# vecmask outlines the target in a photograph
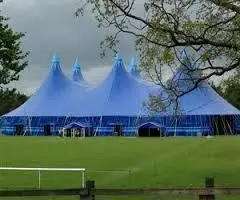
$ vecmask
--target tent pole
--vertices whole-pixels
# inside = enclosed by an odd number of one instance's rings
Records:
[[[175,124],[175,129],[174,136],[176,136],[176,132],[177,124],[177,119],[176,117]]]

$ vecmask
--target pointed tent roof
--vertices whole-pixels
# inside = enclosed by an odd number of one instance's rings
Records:
[[[165,126],[159,123],[150,121],[151,122],[148,122],[141,124],[137,126],[138,130],[140,128],[161,128]]]
[[[240,115],[240,111],[236,108],[233,106],[223,98],[212,88],[206,83],[202,83],[199,87],[187,94],[180,98],[180,103],[183,113],[183,114],[190,115]]]
[[[148,111],[143,107],[143,103],[147,101],[150,93],[160,92],[161,88],[149,84],[149,85],[132,77],[126,70],[123,63],[123,60],[120,55],[117,55],[112,69],[105,80],[96,88],[89,88],[87,89],[79,84],[76,84],[65,76],[62,72],[60,65],[60,59],[55,55],[52,60],[50,71],[47,77],[37,92],[26,102],[24,104],[13,111],[4,116],[66,116],[66,115],[78,117],[89,116],[126,116],[149,115]],[[235,108],[221,97],[208,85],[205,83],[190,93],[180,98],[180,105],[184,113],[182,114],[193,115],[239,115],[240,111]],[[75,108],[79,105],[79,110]]]
[[[80,110],[76,110],[74,116],[134,116],[145,113],[143,103],[148,101],[149,93],[153,90],[152,86],[145,84],[137,80],[130,75],[126,70],[124,66],[122,57],[117,53],[114,63],[113,67],[111,71],[108,75],[106,79],[97,87],[89,91],[88,92],[84,99],[80,99],[75,101],[83,105]]]
[[[91,127],[91,125],[86,123],[74,122],[71,123],[66,125],[62,128],[64,129],[79,128],[86,128]]]
[[[130,66],[129,65],[130,70],[130,74],[134,77],[136,78],[140,78],[140,76],[141,78],[140,73],[137,67],[137,60],[135,56],[134,55],[131,59]]]
[[[60,61],[59,57],[55,54],[52,59],[50,70],[48,75],[41,86],[33,96],[22,105],[16,109],[9,113],[3,116],[64,116],[67,114],[63,111],[65,104],[71,104],[70,100],[76,96],[81,95],[85,90],[85,88],[80,86],[81,85],[76,84],[63,74],[60,65]],[[74,109],[76,108],[71,108]]]
[[[145,85],[151,86],[156,89],[158,89],[162,91],[162,88],[159,86],[153,83],[154,82],[147,81],[143,79],[142,78],[139,70],[138,69],[137,60],[136,56],[133,56],[131,59],[131,61],[129,67],[129,72],[130,76],[131,76],[136,79],[136,80],[141,82],[143,84],[147,84]]]
[[[184,85],[190,86],[189,85],[200,76],[200,72],[196,69],[196,62],[191,62],[190,58],[187,54],[185,47],[180,54],[180,65],[177,70],[173,77],[173,81],[174,81],[181,87]]]
[[[207,82],[203,82],[198,85],[198,87],[189,93],[185,95],[180,98],[180,104],[183,114],[192,115],[239,115],[240,111],[233,106],[229,103],[223,98],[219,95],[217,93]],[[187,54],[186,49],[181,52],[181,61],[186,63],[186,65],[181,65],[178,70],[174,76],[173,80],[176,81],[177,85],[182,89],[186,91],[194,86],[195,81],[200,77],[200,72],[196,69],[195,71],[196,62],[191,62]]]
[[[81,67],[78,61],[78,59],[77,57],[73,66],[73,73],[72,77],[73,81],[75,81],[81,84],[86,85],[87,85],[87,83],[83,77],[81,70]]]

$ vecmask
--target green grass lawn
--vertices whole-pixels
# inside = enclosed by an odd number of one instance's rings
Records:
[[[7,167],[83,167],[88,169],[86,175],[88,179],[95,180],[97,188],[135,187],[163,187],[186,186],[203,186],[205,176],[215,176],[215,181],[217,186],[240,186],[240,137],[233,137],[205,138],[143,138],[109,138],[105,137],[99,138],[77,138],[73,139],[69,138],[43,137],[0,137],[0,165]],[[0,171],[0,189],[38,188],[38,176],[37,172],[6,172]],[[78,172],[44,172],[42,175],[42,188],[68,188],[81,186],[81,174]],[[48,197],[46,198],[35,198],[38,199],[63,199],[58,197]],[[99,197],[96,199],[127,199],[125,198],[107,198]],[[216,199],[235,199],[228,197]],[[113,171],[122,171],[125,173],[116,173]],[[34,198],[21,198],[29,200]],[[157,199],[153,197],[147,199]],[[79,199],[76,197],[70,199]],[[173,199],[182,199],[178,197]]]

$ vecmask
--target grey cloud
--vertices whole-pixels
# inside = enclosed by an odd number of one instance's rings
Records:
[[[23,0],[19,1],[11,0],[7,0],[2,3],[2,12],[11,18],[9,22],[17,31],[26,32],[26,36],[23,40],[23,46],[26,51],[30,51],[29,61],[29,65],[22,74],[21,79],[18,83],[12,83],[11,86],[17,86],[22,91],[30,90],[35,91],[29,88],[38,88],[47,75],[52,55],[55,51],[61,58],[63,70],[69,75],[71,75],[71,69],[76,57],[78,57],[87,78],[91,81],[96,82],[96,79],[102,80],[107,74],[109,68],[113,62],[113,58],[111,54],[109,54],[101,60],[100,55],[100,51],[99,44],[109,30],[99,29],[91,12],[86,13],[84,17],[75,18],[74,13],[79,4],[79,0],[49,0]],[[120,51],[125,60],[127,66],[131,55],[134,54],[133,37],[121,36]]]
[[[26,36],[24,40],[24,48],[31,51],[30,59],[32,64],[44,64],[46,66],[53,52],[57,52],[62,57],[63,65],[72,63],[77,56],[78,56],[83,65],[100,65],[108,63],[112,60],[111,56],[106,57],[104,60],[100,59],[99,50],[99,44],[106,34],[106,30],[97,29],[96,23],[91,13],[86,13],[85,17],[74,18],[74,12],[77,7],[77,0],[69,0],[65,1],[53,0],[49,1],[45,0],[44,1],[34,0],[28,5],[27,5],[30,1],[22,0],[22,5],[26,1],[26,6],[24,9],[18,8],[18,4],[12,7],[13,1],[6,2],[5,11],[11,18],[11,22],[16,28],[16,30],[26,32]],[[129,38],[121,42],[122,50],[126,57],[130,52],[125,53],[125,50],[133,49],[133,44],[129,44]]]

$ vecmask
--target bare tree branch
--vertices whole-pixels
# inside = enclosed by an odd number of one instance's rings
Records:
[[[229,0],[208,0],[211,2],[217,5],[218,6],[220,6],[235,12],[239,14],[240,14],[240,7],[231,3]]]
[[[200,83],[206,81],[214,76],[221,76],[225,73],[239,68],[240,64],[240,1],[218,0],[144,0],[142,7],[143,9],[142,14],[136,14],[133,9],[136,8],[136,0],[85,0],[80,10],[86,9],[86,5],[90,5],[95,15],[100,27],[104,26],[113,32],[101,43],[104,49],[107,47],[114,50],[118,42],[118,38],[121,33],[133,35],[136,39],[136,49],[139,53],[140,61],[140,67],[155,84],[160,85],[168,95],[170,104],[176,101],[176,108],[178,105],[178,99],[192,91],[198,87]],[[186,76],[185,81],[190,81],[192,85],[186,90],[182,90],[176,84],[178,80],[173,80],[170,76],[168,81],[162,81],[167,70],[171,75],[180,70],[183,70]],[[179,57],[179,51],[183,48],[188,48],[190,55],[187,62]],[[193,68],[193,61],[196,66]]]

